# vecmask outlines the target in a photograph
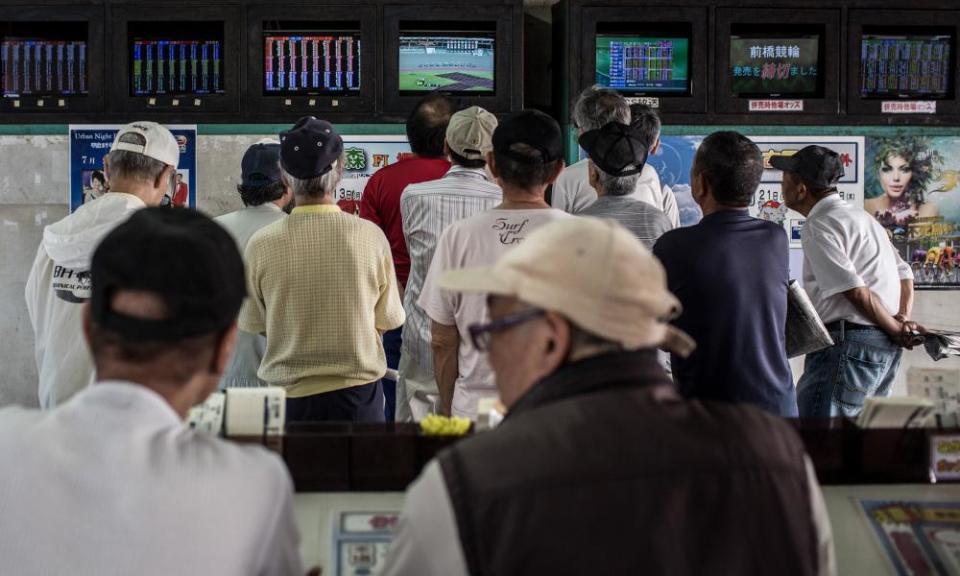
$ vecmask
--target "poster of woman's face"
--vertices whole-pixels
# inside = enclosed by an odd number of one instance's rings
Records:
[[[866,139],[866,182],[864,207],[885,227],[904,259],[911,263],[915,273],[917,286],[947,286],[960,288],[960,187],[957,182],[960,171],[960,138],[947,137],[898,136]]]
[[[108,187],[106,178],[103,170],[86,170],[82,172],[83,192],[83,203],[87,203],[98,198],[108,191]]]

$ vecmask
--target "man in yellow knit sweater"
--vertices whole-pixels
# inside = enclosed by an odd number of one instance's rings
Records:
[[[344,421],[363,422],[384,421],[383,396],[379,380],[385,375],[386,365],[381,333],[401,326],[405,319],[388,242],[382,231],[374,224],[339,211],[333,195],[343,173],[343,141],[329,123],[308,116],[280,135],[282,179],[295,195],[297,207],[288,218],[261,229],[250,240],[245,253],[249,296],[241,312],[239,324],[242,331],[265,334],[268,344],[257,376],[267,384],[287,388],[287,421]]]

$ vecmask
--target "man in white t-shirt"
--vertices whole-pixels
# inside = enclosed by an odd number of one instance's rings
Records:
[[[888,395],[899,366],[903,348],[915,345],[924,328],[909,320],[913,303],[913,273],[891,243],[884,229],[870,214],[840,198],[835,185],[844,173],[838,153],[812,144],[790,156],[773,156],[771,165],[783,171],[783,191],[787,206],[807,217],[801,234],[804,253],[803,278],[804,287],[835,342],[833,346],[806,356],[803,376],[798,385],[799,414],[804,418],[821,418],[858,415],[867,397]]]
[[[462,294],[439,289],[438,279],[447,270],[465,267],[492,265],[502,255],[521,243],[531,231],[566,214],[549,206],[544,199],[545,190],[563,170],[563,140],[558,123],[539,111],[528,110],[510,116],[498,125],[493,135],[493,151],[487,155],[488,167],[503,191],[503,202],[494,208],[450,225],[439,240],[418,304],[432,321],[432,345],[434,357],[434,369],[440,396],[440,413],[476,418],[479,400],[497,396],[493,374],[486,357],[470,344],[468,326],[484,322],[488,316],[485,296],[478,294]]]
[[[404,189],[400,202],[401,219],[410,261],[410,270],[403,296],[406,319],[404,326],[397,386],[396,421],[420,420],[430,413],[436,411],[439,395],[433,369],[432,338],[432,320],[423,313],[417,303],[440,237],[450,224],[496,206],[502,201],[502,192],[486,169],[486,157],[492,149],[492,135],[498,123],[494,114],[474,105],[452,115],[446,130],[445,147],[452,168],[440,179],[409,185]]]
[[[593,86],[582,91],[574,107],[573,120],[580,135],[592,130],[598,130],[610,122],[618,122],[622,124],[632,124],[631,108],[618,92]],[[565,168],[553,186],[551,201],[552,206],[572,214],[578,213],[597,200],[597,192],[589,183],[588,165],[589,159],[585,158]],[[653,167],[648,164],[643,169],[631,197],[663,210],[675,228],[679,226],[679,213],[674,195],[670,189],[661,187],[660,179]],[[651,154],[659,148],[660,121],[648,107],[639,120]]]
[[[82,339],[81,310],[90,293],[89,266],[93,251],[102,238],[135,211],[148,206],[157,206],[176,186],[175,174],[180,152],[176,139],[166,128],[152,122],[134,122],[120,129],[104,162],[110,191],[96,199],[86,203],[67,217],[46,227],[25,288],[26,305],[35,336],[35,351],[39,380],[39,404],[41,408],[53,408],[93,382],[94,364]]]

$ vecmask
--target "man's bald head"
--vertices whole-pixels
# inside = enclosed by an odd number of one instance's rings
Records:
[[[451,117],[456,110],[454,102],[448,97],[441,93],[431,93],[421,99],[411,113],[406,124],[407,137],[413,152],[422,157],[445,157],[444,145],[447,127]]]

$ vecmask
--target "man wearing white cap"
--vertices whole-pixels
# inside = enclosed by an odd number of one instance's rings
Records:
[[[509,412],[499,428],[456,444],[432,461],[409,491],[385,574],[449,575],[472,574],[760,574],[825,574],[835,570],[829,524],[817,481],[799,438],[788,424],[753,407],[682,399],[655,358],[657,346],[688,354],[693,342],[665,323],[679,311],[679,301],[667,291],[664,268],[632,234],[610,219],[566,219],[543,226],[490,268],[450,271],[439,282],[449,290],[488,294],[490,322],[469,328],[474,345],[489,352],[500,397]]]
[[[92,382],[94,374],[92,359],[82,337],[81,318],[82,305],[90,298],[89,266],[93,251],[103,237],[138,209],[159,205],[165,194],[172,195],[176,184],[175,176],[180,152],[176,139],[164,126],[151,122],[134,122],[119,129],[104,164],[110,191],[94,201],[85,204],[72,214],[45,228],[42,241],[26,285],[25,294],[28,312],[35,335],[35,350],[39,381],[39,403],[42,408],[53,408]]]
[[[399,369],[396,415],[398,421],[419,420],[436,409],[438,390],[434,374],[431,340],[431,321],[419,307],[417,303],[440,236],[450,224],[492,208],[501,202],[502,192],[486,169],[486,154],[492,150],[492,135],[498,123],[494,115],[479,107],[474,106],[452,115],[446,131],[445,151],[453,167],[440,179],[408,186],[402,194],[400,206],[404,234],[410,258],[410,271],[404,294],[404,306],[406,317]]]

